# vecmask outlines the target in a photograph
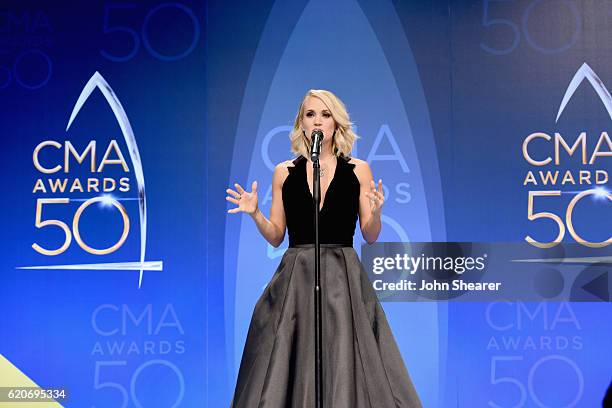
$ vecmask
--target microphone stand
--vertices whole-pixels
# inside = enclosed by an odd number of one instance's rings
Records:
[[[314,306],[315,324],[315,403],[316,408],[323,408],[322,377],[322,318],[321,313],[322,309],[321,302],[320,260],[319,224],[321,191],[320,190],[320,165],[318,155],[312,158],[313,164],[313,189],[314,215],[315,262]]]

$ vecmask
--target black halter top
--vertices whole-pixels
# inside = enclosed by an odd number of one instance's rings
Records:
[[[352,247],[355,228],[359,210],[359,202],[360,186],[359,181],[353,170],[356,165],[349,163],[351,159],[340,155],[337,161],[336,170],[326,193],[320,213],[319,226],[319,238],[321,244],[339,244]],[[293,161],[294,167],[288,167],[289,173],[282,187],[282,195],[290,246],[314,244],[314,206],[307,180],[306,167],[307,159],[301,155]]]

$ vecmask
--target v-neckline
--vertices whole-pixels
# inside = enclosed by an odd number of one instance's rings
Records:
[[[325,207],[330,190],[335,180],[339,165],[341,159],[338,156],[337,160],[333,175],[325,194],[325,197],[321,197],[321,205],[319,208],[319,212],[321,213]],[[307,165],[308,161],[305,157],[304,173],[306,189],[312,201],[314,201],[313,193],[310,188],[308,181],[308,169]],[[313,181],[313,189],[314,187],[314,179]]]

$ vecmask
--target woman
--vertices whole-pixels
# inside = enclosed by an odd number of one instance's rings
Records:
[[[320,223],[323,338],[323,394],[325,408],[352,408],[421,407],[420,402],[409,377],[381,306],[352,246],[357,217],[364,239],[369,243],[375,242],[381,230],[381,211],[384,201],[381,179],[376,188],[369,165],[364,161],[349,156],[356,136],[344,105],[333,93],[323,90],[310,90],[303,99],[295,120],[291,138],[292,150],[299,157],[276,165],[273,176],[273,196],[269,219],[258,209],[257,182],[253,182],[251,192],[245,191],[238,183],[235,190],[227,188],[227,200],[236,205],[229,213],[245,212],[252,217],[259,231],[270,244],[277,247],[283,242],[286,227],[289,234],[289,246],[277,270],[255,306],[240,366],[232,407],[314,407],[315,393],[313,284],[314,280],[314,241],[312,185],[312,167],[309,135],[315,130],[321,130],[324,135],[320,156],[320,178],[321,184]]]

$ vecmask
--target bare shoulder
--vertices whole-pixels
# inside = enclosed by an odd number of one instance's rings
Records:
[[[356,168],[355,166],[356,169],[360,167],[367,166],[368,166],[368,163],[365,161],[357,158],[353,156],[350,157],[350,162],[351,164],[355,164]]]
[[[293,161],[294,160],[287,160],[277,164],[275,168],[275,172],[278,171],[281,173],[288,173],[288,168],[293,167],[295,167]]]
[[[369,164],[364,160],[359,159],[355,157],[350,157],[350,163],[355,165],[354,171],[356,175],[361,183],[369,181],[372,176],[371,170]]]
[[[273,177],[273,182],[280,184],[284,183],[284,182],[287,177],[289,173],[288,169],[291,167],[295,167],[292,160],[287,160],[277,164],[275,167]]]

